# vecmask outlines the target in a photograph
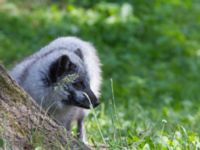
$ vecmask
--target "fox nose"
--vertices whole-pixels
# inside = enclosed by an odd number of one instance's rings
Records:
[[[81,94],[77,92],[78,93],[71,93],[70,98],[69,96],[68,101],[64,100],[61,102],[64,102],[67,106],[67,104],[69,105],[73,105],[79,107],[85,108],[86,109],[90,109],[92,104],[93,109],[94,108],[96,108],[100,103],[100,102],[93,92],[89,89],[85,90],[82,94],[82,91]]]
[[[91,109],[91,107],[92,105],[92,108],[96,108],[100,103],[100,101],[96,99],[95,100],[93,99],[88,99],[88,97],[83,98],[85,99],[79,100],[80,101],[75,100],[71,103],[73,103],[73,105],[87,109]]]
[[[100,103],[100,101],[98,99],[96,102],[92,103],[93,108],[97,107]]]
[[[91,89],[88,89],[84,92],[87,94],[84,94],[86,99],[87,102],[88,100],[89,104],[91,103],[94,109],[96,107],[100,104],[100,101],[99,100],[92,91]]]

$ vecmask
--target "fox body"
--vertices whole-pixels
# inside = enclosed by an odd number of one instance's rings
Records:
[[[28,57],[18,64],[11,70],[10,74],[18,84],[24,88],[24,90],[28,92],[38,104],[42,106],[49,114],[57,120],[60,124],[65,126],[68,131],[70,131],[72,121],[77,121],[77,135],[80,140],[85,141],[84,128],[84,117],[87,113],[91,103],[93,107],[96,107],[99,103],[101,76],[100,62],[95,49],[91,44],[75,37],[62,37],[55,40],[34,54]],[[64,79],[66,78],[69,79],[70,76],[71,80],[67,80],[67,83]]]

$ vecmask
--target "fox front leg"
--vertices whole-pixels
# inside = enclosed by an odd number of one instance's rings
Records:
[[[87,142],[86,137],[85,129],[84,124],[84,118],[81,118],[77,120],[77,138],[81,141],[85,143]]]

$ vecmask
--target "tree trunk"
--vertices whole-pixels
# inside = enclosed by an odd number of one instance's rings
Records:
[[[87,146],[79,142],[70,136],[67,136],[66,130],[62,127],[57,124],[56,121],[51,119],[47,115],[26,92],[15,83],[8,74],[0,64],[0,148],[18,150],[25,149],[29,150],[30,149],[40,148],[45,149],[89,149]]]

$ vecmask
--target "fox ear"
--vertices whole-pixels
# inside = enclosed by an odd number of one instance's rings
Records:
[[[61,56],[55,61],[50,65],[49,72],[49,78],[53,84],[54,83],[55,83],[59,77],[63,75],[66,71],[67,72],[71,65],[72,64],[68,56],[67,55],[63,55]]]

